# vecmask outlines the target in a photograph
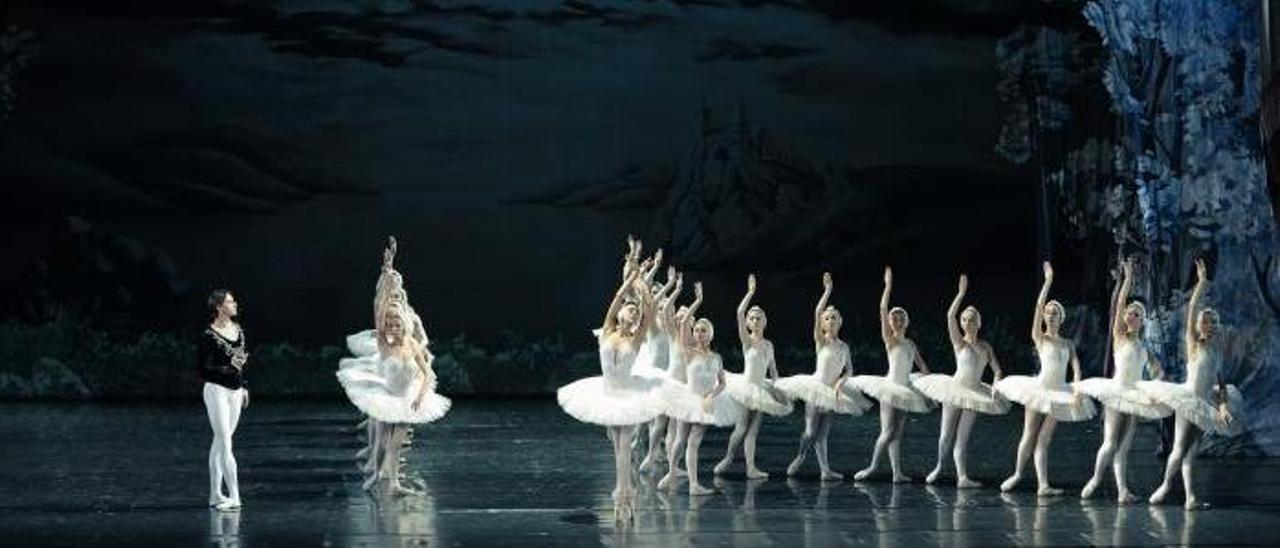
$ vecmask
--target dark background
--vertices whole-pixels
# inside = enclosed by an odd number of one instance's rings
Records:
[[[338,345],[341,335],[367,326],[382,240],[396,234],[410,297],[437,338],[463,334],[483,342],[506,330],[586,348],[617,278],[625,233],[636,233],[706,282],[709,316],[726,328],[749,270],[759,271],[774,338],[803,344],[822,269],[837,273],[835,303],[846,311],[852,338],[870,337],[882,265],[898,266],[898,300],[912,309],[920,330],[938,330],[958,271],[972,272],[975,303],[1024,330],[1039,274],[1034,238],[1034,180],[993,153],[1002,111],[995,95],[995,40],[1026,18],[1044,18],[1049,8],[1026,2],[904,2],[872,6],[842,2],[388,2],[199,0],[190,2],[8,2],[4,17],[34,34],[35,54],[15,79],[13,113],[0,127],[4,229],[12,242],[0,275],[7,299],[3,315],[35,322],[62,313],[129,334],[199,324],[203,295],[220,285],[236,291],[254,340]],[[734,202],[744,195],[757,201],[725,214],[687,206]],[[1069,265],[1063,265],[1062,291],[1073,291]]]

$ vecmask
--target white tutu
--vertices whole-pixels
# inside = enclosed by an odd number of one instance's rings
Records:
[[[876,399],[882,405],[887,405],[894,408],[914,413],[926,413],[934,408],[934,403],[908,384],[900,384],[885,376],[867,375],[860,375],[853,377],[848,381],[870,397]],[[920,374],[911,374],[912,379]]]
[[[351,354],[357,357],[363,357],[374,356],[379,352],[375,330],[369,329],[348,336],[346,340],[347,347]]]
[[[1044,387],[1040,378],[1030,376],[1013,375],[1002,378],[992,386],[998,394],[1031,410],[1048,415],[1060,422],[1077,422],[1091,419],[1096,416],[1097,410],[1092,400],[1084,397],[1077,397],[1071,390],[1070,384],[1058,389]]]
[[[783,399],[776,398],[774,393],[764,386],[751,382],[743,374],[727,373],[725,390],[733,400],[748,409],[762,412],[775,416],[784,416],[790,414],[793,409],[793,403],[783,394],[777,394]]]
[[[657,394],[658,381],[633,377],[629,387],[621,388],[611,388],[607,386],[603,376],[595,376],[578,380],[558,389],[557,400],[564,411],[579,421],[606,426],[625,426],[641,424],[649,421],[662,414],[662,405]]]
[[[1244,430],[1243,401],[1239,390],[1233,385],[1227,385],[1227,408],[1233,419],[1231,423],[1225,427],[1220,426],[1217,421],[1218,411],[1216,404],[1216,393],[1213,401],[1198,396],[1185,384],[1162,381],[1139,381],[1136,386],[1153,400],[1172,409],[1177,416],[1185,418],[1203,431],[1216,433],[1226,436],[1240,435]]]
[[[734,425],[739,419],[744,411],[743,407],[733,400],[726,391],[722,391],[711,399],[709,408],[703,407],[705,397],[692,391],[686,384],[670,380],[663,384],[660,394],[664,407],[664,414],[678,421],[723,427]]]
[[[853,415],[861,415],[873,405],[856,386],[847,381],[841,386],[841,395],[837,403],[834,387],[824,383],[817,377],[811,374],[801,374],[787,377],[777,380],[773,386],[794,400],[802,400],[824,411]]]
[[[912,378],[912,385],[927,397],[939,403],[986,414],[1003,414],[1008,412],[1010,403],[992,392],[990,385],[979,383],[973,387],[962,385],[951,375],[941,374],[918,375]]]
[[[420,424],[432,422],[444,416],[450,408],[451,400],[432,391],[428,391],[417,409],[413,410],[411,404],[416,395],[414,391],[402,395],[393,390],[384,377],[363,367],[352,367],[352,363],[363,358],[341,360],[349,365],[344,368],[341,362],[337,376],[351,402],[365,414],[381,422],[400,424]]]
[[[1076,384],[1079,391],[1099,401],[1105,407],[1123,413],[1150,420],[1166,418],[1172,414],[1172,409],[1157,402],[1141,390],[1135,387],[1125,388],[1115,379],[1100,377],[1096,377],[1083,380]]]

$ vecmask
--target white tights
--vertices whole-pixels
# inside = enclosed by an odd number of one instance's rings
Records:
[[[213,435],[208,461],[210,474],[210,504],[215,505],[226,502],[238,505],[240,501],[237,473],[237,464],[232,451],[232,439],[242,410],[245,393],[243,389],[232,390],[213,383],[205,382],[203,390],[203,399],[206,406]],[[225,483],[228,495],[223,495],[222,488]]]
[[[1126,479],[1127,465],[1127,457],[1130,450],[1137,425],[1137,417],[1107,408],[1104,415],[1104,423],[1103,442],[1096,454],[1094,474],[1082,491],[1081,498],[1090,498],[1101,484],[1104,471],[1108,463],[1111,462],[1118,493],[1118,501],[1123,504],[1133,502],[1133,496],[1127,487]]]

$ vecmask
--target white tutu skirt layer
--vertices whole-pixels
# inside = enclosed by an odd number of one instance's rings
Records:
[[[793,403],[780,390],[774,389],[778,393],[776,394],[767,387],[749,381],[743,374],[727,373],[725,391],[732,399],[745,408],[775,416],[784,416],[790,414],[793,410]]]
[[[857,416],[862,414],[873,405],[861,392],[857,387],[847,381],[841,386],[841,393],[838,402],[833,386],[822,382],[819,378],[809,374],[801,374],[787,377],[777,380],[773,386],[794,400],[801,400],[824,411]]]
[[[1225,425],[1219,424],[1215,392],[1213,401],[1199,397],[1187,385],[1162,381],[1139,381],[1136,387],[1157,402],[1173,410],[1174,414],[1187,420],[1203,431],[1216,433],[1225,436],[1235,436],[1244,432],[1243,399],[1235,385],[1226,385],[1226,402],[1228,411],[1232,417],[1232,421]]]
[[[649,365],[642,365],[638,363],[632,367],[631,372],[632,375],[648,380],[662,382],[670,378],[669,374],[666,370]]]
[[[606,426],[626,426],[642,424],[655,418],[662,413],[662,405],[657,393],[658,381],[647,382],[643,379],[636,377],[629,388],[609,388],[603,376],[595,376],[578,380],[562,387],[557,390],[557,400],[562,409],[572,417],[582,422]]]
[[[683,383],[673,380],[665,383],[660,391],[665,415],[679,421],[683,422],[723,427],[735,425],[745,411],[726,391],[722,391],[712,398],[709,406],[704,406],[705,397],[692,391]]]
[[[381,376],[362,368],[350,366],[343,368],[341,364],[337,376],[351,402],[366,415],[378,421],[396,424],[424,424],[438,420],[446,414],[452,405],[449,399],[434,392],[428,392],[416,410],[412,408],[412,402],[416,395],[416,390],[404,395],[393,393]]]
[[[1110,378],[1096,377],[1083,380],[1076,384],[1079,391],[1097,400],[1106,408],[1137,417],[1150,420],[1160,419],[1170,416],[1173,412],[1171,408],[1159,403],[1153,399],[1145,392],[1135,387],[1127,388],[1120,386],[1118,382]]]
[[[1074,394],[1070,385],[1065,385],[1060,388],[1045,388],[1038,377],[1016,375],[1012,375],[1003,378],[995,383],[993,387],[997,393],[1007,399],[1039,413],[1048,415],[1060,422],[1077,422],[1091,419],[1096,416],[1097,410],[1093,400]]]
[[[375,356],[379,352],[375,330],[369,329],[348,336],[346,340],[347,347],[350,353],[357,357]]]
[[[1011,406],[1008,401],[994,394],[989,385],[981,383],[974,387],[962,385],[952,375],[940,374],[931,374],[912,377],[912,385],[927,397],[939,403],[985,414],[1006,414]]]
[[[853,376],[849,381],[860,390],[883,405],[887,405],[896,409],[914,413],[926,413],[932,410],[935,406],[933,402],[908,384],[900,384],[885,376],[867,375]],[[912,374],[912,379],[921,375]]]

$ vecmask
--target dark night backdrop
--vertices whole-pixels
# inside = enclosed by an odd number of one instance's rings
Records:
[[[203,295],[217,285],[236,291],[255,352],[254,377],[268,394],[337,394],[332,375],[344,335],[367,327],[382,240],[396,234],[409,295],[437,342],[443,386],[454,393],[542,393],[593,369],[590,336],[617,281],[625,234],[636,233],[707,287],[707,315],[726,329],[749,270],[757,272],[785,371],[810,368],[807,332],[822,270],[832,270],[859,369],[878,372],[884,365],[874,325],[882,265],[893,264],[899,277],[894,300],[912,310],[913,331],[933,363],[950,370],[941,317],[961,270],[974,278],[970,300],[985,311],[986,331],[1014,373],[1034,370],[1026,335],[1043,257],[1052,256],[1060,272],[1054,295],[1072,307],[1067,329],[1084,340],[1087,375],[1102,374],[1109,265],[1126,232],[1141,199],[1121,200],[1142,182],[1110,169],[1112,137],[1121,128],[1100,68],[1109,54],[1081,14],[1084,2],[960,1],[861,2],[781,0],[620,2],[141,0],[129,2],[8,2],[1,5],[5,121],[0,121],[0,210],[9,245],[0,275],[6,351],[0,394],[24,396],[156,396],[194,393],[185,338],[200,324]],[[1270,368],[1275,305],[1265,326],[1246,344],[1242,366],[1262,389],[1276,384]],[[1262,269],[1245,309],[1266,311],[1280,268]],[[1263,252],[1262,266],[1276,257],[1273,219],[1261,219]],[[1256,87],[1256,64],[1223,69]],[[1076,231],[1082,210],[1111,216]],[[1193,245],[1167,271],[1182,277]],[[1093,191],[1069,192],[1087,173]],[[732,354],[733,340],[723,334],[718,348]],[[1066,110],[1071,121],[1044,122]],[[1243,274],[1246,262],[1223,264]]]
[[[1020,3],[953,2],[864,10],[817,2],[656,2],[586,3],[282,2],[15,3],[8,16],[35,34],[39,50],[18,79],[14,114],[4,127],[7,216],[22,240],[3,272],[6,284],[22,283],[33,261],[49,251],[50,218],[74,211],[100,234],[128,238],[173,266],[168,281],[183,295],[198,296],[215,284],[237,289],[256,339],[327,343],[365,325],[381,241],[388,233],[400,236],[409,290],[438,337],[462,332],[483,339],[504,328],[540,336],[579,335],[596,322],[614,282],[625,233],[660,238],[664,202],[678,198],[672,184],[692,170],[744,172],[735,190],[770,197],[782,185],[876,191],[860,197],[834,192],[801,196],[793,206],[831,217],[839,232],[790,236],[794,243],[763,240],[728,264],[715,250],[687,248],[675,264],[697,264],[722,323],[749,267],[762,269],[764,301],[778,310],[778,333],[799,334],[822,267],[840,273],[839,303],[871,311],[881,264],[899,254],[903,298],[936,305],[946,298],[931,278],[964,268],[993,270],[1024,289],[1035,283],[1028,208],[1030,185],[992,152],[1001,117],[995,95],[994,39]],[[763,214],[726,221],[745,238],[750,226],[770,220]],[[996,300],[994,276],[976,278],[977,297]],[[152,321],[145,312],[140,292],[129,305],[131,323]],[[735,141],[740,119],[751,134],[750,144]],[[178,300],[190,316],[200,298]]]

